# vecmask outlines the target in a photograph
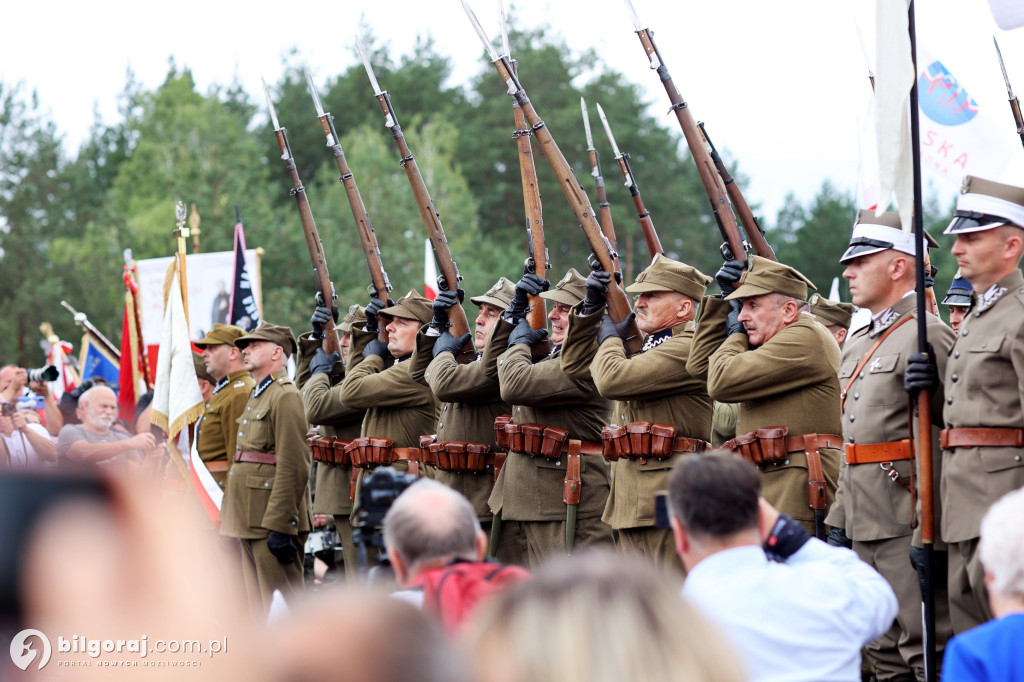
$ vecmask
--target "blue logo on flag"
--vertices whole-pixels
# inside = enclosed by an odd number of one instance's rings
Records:
[[[918,92],[919,106],[928,118],[938,124],[948,126],[957,126],[971,121],[978,113],[978,105],[940,61],[934,61],[920,72],[918,83]]]

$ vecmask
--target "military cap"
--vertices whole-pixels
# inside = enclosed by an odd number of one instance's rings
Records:
[[[566,305],[574,306],[581,302],[585,296],[586,290],[586,279],[579,272],[571,267],[566,274],[551,290],[539,293],[542,298]]]
[[[246,334],[245,330],[238,326],[219,323],[215,323],[213,328],[203,339],[193,342],[195,346],[201,348],[218,345],[234,345],[235,340]]]
[[[470,301],[478,306],[486,303],[501,309],[505,309],[510,305],[515,293],[515,284],[502,276],[485,294],[475,297],[471,297]]]
[[[269,341],[283,348],[288,356],[297,353],[297,343],[290,327],[275,325],[263,320],[255,330],[235,340],[234,345],[243,350],[251,341]]]
[[[199,353],[192,351],[193,361],[196,374],[198,379],[202,379],[212,384],[216,384],[217,380],[213,376],[209,374],[204,361],[203,356]]]
[[[671,291],[683,294],[698,301],[702,299],[706,292],[707,285],[713,279],[693,267],[666,257],[661,254],[656,254],[651,264],[637,276],[635,283],[626,287],[626,292],[633,294],[660,291]]]
[[[972,286],[967,279],[961,276],[958,269],[957,276],[952,282],[941,304],[955,306],[968,306],[971,304]]]
[[[968,175],[964,178],[953,219],[943,234],[957,234],[987,230],[1006,224],[1024,228],[1024,188],[982,179]]]
[[[751,256],[735,290],[726,300],[733,300],[773,293],[779,293],[802,301],[807,299],[809,289],[816,289],[812,282],[801,273],[790,266],[758,256]]]
[[[364,308],[356,304],[349,307],[347,314],[338,325],[337,328],[341,333],[346,333],[350,332],[353,326],[366,321]]]
[[[853,303],[837,302],[825,298],[816,292],[808,301],[811,313],[827,326],[835,325],[849,330],[853,314],[858,309]]]
[[[873,210],[862,210],[858,212],[848,247],[840,259],[840,263],[847,263],[855,258],[891,249],[913,256],[917,254],[915,233],[903,231],[898,211],[888,211],[877,217]],[[925,239],[928,247],[937,247],[938,243],[925,231]]]
[[[395,305],[380,310],[379,315],[386,318],[399,318],[419,321],[422,325],[428,323],[432,317],[431,301],[414,290],[410,290],[406,295],[399,299]]]

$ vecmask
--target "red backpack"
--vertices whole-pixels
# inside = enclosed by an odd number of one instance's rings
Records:
[[[446,566],[428,570],[421,574],[408,587],[423,589],[423,611],[438,615],[446,632],[453,636],[480,603],[485,601],[494,593],[529,578],[531,574],[523,567],[492,562],[469,562],[460,560]]]

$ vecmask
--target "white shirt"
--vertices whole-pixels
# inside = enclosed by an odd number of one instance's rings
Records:
[[[40,457],[24,434],[16,430],[9,436],[0,435],[6,446],[10,459],[10,467],[19,469],[32,468],[50,464]],[[27,427],[47,439],[52,439],[45,428],[38,424],[28,422]]]
[[[897,600],[887,581],[849,549],[832,547],[813,537],[785,563],[770,562],[759,546],[746,546],[718,552],[702,560],[688,573],[682,592],[715,624],[740,656],[753,682],[841,681],[860,682],[861,647],[887,631],[897,614]]]

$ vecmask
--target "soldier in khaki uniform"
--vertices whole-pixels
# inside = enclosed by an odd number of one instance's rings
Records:
[[[245,334],[244,330],[236,326],[217,323],[206,337],[193,344],[202,349],[202,355],[207,370],[214,379],[213,395],[206,400],[203,415],[196,428],[197,451],[218,484],[224,489],[227,478],[227,473],[232,463],[229,457],[235,454],[238,429],[235,422],[245,409],[254,381],[244,366],[241,351],[233,343]]]
[[[879,681],[924,679],[920,586],[916,572],[908,560],[914,532],[915,499],[911,492],[913,462],[909,436],[907,397],[902,385],[908,357],[917,350],[918,334],[915,289],[916,236],[902,231],[898,212],[888,212],[876,218],[874,211],[860,211],[848,248],[841,258],[854,302],[871,311],[871,323],[850,336],[842,355],[839,377],[844,393],[842,420],[845,452],[836,499],[826,520],[832,527],[828,542],[838,546],[852,546],[857,555],[886,578],[899,600],[899,614],[888,632],[865,648]],[[943,369],[954,335],[938,317],[927,315],[927,336]],[[943,588],[936,597],[936,648],[939,660],[949,634],[948,615]],[[931,395],[934,424],[940,424],[944,396],[940,388]],[[937,483],[941,457],[937,425],[933,434],[933,469]]]
[[[1024,245],[1024,188],[966,176],[951,224],[944,233],[957,236],[951,251],[973,290],[973,304],[962,324],[944,369],[945,400],[941,444],[943,451],[941,486],[941,535],[948,545],[950,613],[954,632],[959,633],[992,618],[984,581],[984,572],[977,553],[980,522],[990,505],[1007,492],[1024,486],[1024,280],[1019,265]],[[915,355],[907,369],[907,387],[913,391],[934,382],[938,370],[927,359]]]
[[[596,285],[609,279],[601,270],[589,276],[587,296],[571,315],[561,360],[564,371],[575,378],[580,369],[587,366],[601,396],[617,402],[621,427],[643,421],[674,428],[675,442],[658,456],[650,449],[613,460],[611,489],[602,519],[616,531],[619,548],[645,556],[657,564],[674,566],[682,570],[670,529],[655,528],[655,493],[666,489],[670,469],[688,453],[703,452],[711,429],[712,405],[704,379],[691,375],[685,367],[694,335],[696,311],[711,279],[694,268],[659,254],[625,291],[638,296],[635,305],[638,326],[646,339],[640,352],[627,358],[622,340],[610,318],[606,317],[603,291]],[[583,357],[575,357],[581,349]]]
[[[434,432],[437,421],[438,405],[430,389],[412,378],[408,361],[412,356],[419,328],[431,319],[431,301],[411,290],[390,308],[376,298],[365,309],[366,323],[363,329],[353,327],[350,357],[340,395],[342,404],[351,409],[366,410],[359,436],[392,439],[396,468],[403,472],[409,469],[408,460],[419,461],[419,436]],[[383,319],[388,335],[387,344],[378,339],[378,315]],[[368,469],[361,468],[357,473],[356,505],[358,506],[358,486]]]
[[[318,434],[324,437],[349,441],[359,437],[365,410],[345,406],[340,400],[340,387],[345,375],[345,366],[351,347],[351,331],[353,326],[366,324],[361,306],[353,305],[337,328],[342,358],[337,353],[327,354],[322,349],[322,328],[314,321],[314,331],[303,335],[299,339],[300,357],[308,358],[307,363],[310,376],[301,386],[303,404],[307,421],[318,426]],[[342,547],[346,574],[351,578],[357,574],[357,553],[352,538],[352,526],[349,518],[353,509],[352,490],[353,467],[335,462],[316,461],[317,470],[313,506],[313,514],[329,514],[333,516]],[[325,306],[317,310],[330,314]]]
[[[510,315],[512,321],[502,319],[497,325],[514,325],[509,337],[509,348],[497,361],[502,398],[513,406],[512,425],[543,425],[567,431],[566,441],[548,457],[511,446],[489,501],[492,512],[502,516],[501,560],[534,566],[547,557],[566,554],[570,540],[575,548],[612,542],[612,530],[600,518],[606,503],[609,490],[609,472],[599,444],[602,426],[610,416],[609,402],[599,395],[590,376],[571,378],[562,371],[559,358],[571,309],[583,299],[586,281],[576,270],[571,269],[553,289],[539,294],[554,303],[549,319],[552,323],[550,354],[538,362],[533,361],[532,348],[547,336],[547,330],[534,330],[517,314]],[[570,439],[584,441],[580,462],[580,499],[573,511],[563,501],[569,458],[564,450]],[[571,510],[576,518],[574,533],[567,525]],[[509,313],[519,310],[514,301]]]
[[[237,441],[233,465],[230,469],[220,518],[222,535],[240,539],[243,574],[252,609],[266,617],[274,590],[281,590],[288,600],[302,589],[304,544],[311,528],[309,477],[312,458],[305,437],[307,426],[299,392],[285,370],[288,357],[297,351],[295,338],[289,328],[262,322],[254,331],[235,340],[235,345],[242,350],[245,366],[256,383],[244,412],[238,420]]]
[[[781,512],[803,523],[811,534],[825,535],[824,514],[834,498],[842,448],[838,376],[840,352],[833,336],[808,313],[806,299],[811,282],[794,268],[753,255],[745,270],[739,260],[728,261],[716,276],[726,298],[706,297],[687,367],[695,376],[707,376],[709,394],[714,400],[740,403],[736,437],[725,446],[756,462],[764,474],[764,497]],[[731,309],[730,301],[741,301],[742,310]]]
[[[816,293],[811,295],[808,303],[811,314],[832,334],[841,350],[848,335],[853,313],[857,312],[857,306],[851,303],[831,301]]]
[[[417,348],[412,359],[412,376],[428,385],[441,405],[436,434],[436,443],[458,443],[457,448],[470,444],[486,446],[489,454],[485,461],[491,462],[478,471],[445,464],[440,468],[430,467],[432,477],[464,495],[472,504],[485,532],[489,533],[492,516],[487,502],[494,485],[495,418],[511,412],[511,407],[501,399],[497,368],[497,359],[507,348],[511,325],[497,325],[500,316],[511,303],[515,293],[515,285],[502,276],[485,294],[470,299],[479,309],[472,337],[478,356],[475,362],[458,364],[455,354],[470,341],[470,333],[456,339],[445,329],[437,336],[431,336],[438,328],[447,326],[447,310],[455,301],[443,290],[434,301],[434,319],[429,330],[419,332]]]

